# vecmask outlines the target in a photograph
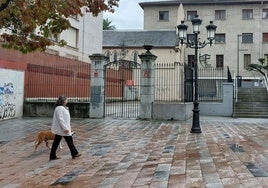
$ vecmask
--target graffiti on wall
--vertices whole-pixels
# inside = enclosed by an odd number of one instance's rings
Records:
[[[14,87],[12,83],[6,83],[8,84],[4,84],[3,86],[0,86],[0,95],[2,95],[5,94],[3,95],[8,94],[13,94],[14,92]]]
[[[0,83],[0,120],[6,119],[10,118],[15,117],[16,113],[16,109],[14,97],[14,87],[13,83],[4,83],[2,86]]]

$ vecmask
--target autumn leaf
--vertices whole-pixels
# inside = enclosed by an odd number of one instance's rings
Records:
[[[56,45],[62,46],[67,43],[63,41],[56,43],[51,40],[51,37],[56,37],[63,31],[70,27],[68,17],[73,16],[82,15],[81,9],[84,8],[94,16],[96,16],[103,11],[114,12],[114,7],[118,7],[119,0],[0,0],[0,18],[1,38],[3,42],[2,46],[6,48],[18,50],[24,53],[33,52],[37,50],[44,51],[48,46],[58,44]]]

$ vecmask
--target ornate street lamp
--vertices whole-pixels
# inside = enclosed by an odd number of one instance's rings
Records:
[[[202,22],[202,20],[198,18],[198,15],[191,20],[193,27],[193,32],[194,36],[192,39],[188,39],[187,36],[187,30],[188,26],[184,24],[184,21],[181,21],[181,24],[177,26],[178,31],[178,35],[181,45],[186,44],[186,47],[193,48],[195,49],[195,56],[194,73],[195,71],[194,78],[194,92],[193,113],[193,120],[192,124],[191,133],[202,133],[200,126],[199,115],[199,103],[198,99],[199,95],[198,86],[198,49],[200,49],[204,47],[208,44],[212,45],[212,42],[215,38],[215,34],[217,26],[214,25],[212,20],[211,22],[210,20],[210,24],[206,26],[207,32],[207,39],[208,41],[201,42],[198,36],[200,32],[200,26]]]

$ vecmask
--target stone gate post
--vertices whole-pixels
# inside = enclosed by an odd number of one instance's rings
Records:
[[[153,46],[149,45],[144,45],[144,47],[147,51],[138,56],[140,58],[142,63],[141,64],[140,85],[141,83],[140,90],[140,118],[143,119],[152,119],[153,111],[153,106],[155,90],[155,61],[157,57],[150,52]]]
[[[104,111],[105,99],[104,92],[105,88],[105,82],[104,78],[105,74],[104,66],[108,61],[110,59],[102,54],[94,54],[89,56],[92,62],[91,67],[91,87],[90,106],[90,112],[89,114],[90,118],[101,118],[105,117]]]

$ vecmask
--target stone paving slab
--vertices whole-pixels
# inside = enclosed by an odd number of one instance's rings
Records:
[[[57,153],[63,158],[55,161],[49,161],[49,150],[42,144],[38,151],[34,151],[34,144],[38,131],[50,129],[51,118],[23,118],[1,121],[0,126],[0,188],[60,187],[101,188],[203,188],[237,188],[241,187],[268,188],[268,119],[200,117],[200,122],[202,130],[202,134],[194,134],[190,133],[192,121],[150,121],[115,119],[72,119],[72,125],[75,132],[74,142],[78,149],[82,153],[81,157],[73,160],[65,142],[63,142],[64,148]]]

